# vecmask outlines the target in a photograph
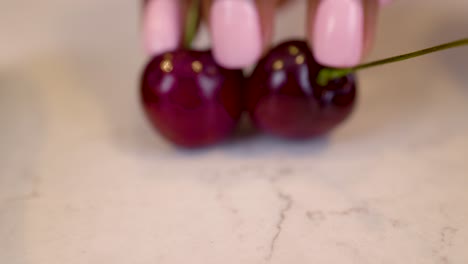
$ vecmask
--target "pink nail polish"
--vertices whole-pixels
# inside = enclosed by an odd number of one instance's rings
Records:
[[[213,54],[218,63],[222,66],[228,68],[242,68],[250,65],[256,62],[261,55],[262,47],[262,41],[259,15],[254,0],[215,0],[212,6],[210,16],[211,32],[211,36],[213,44]]]
[[[354,66],[360,62],[363,50],[364,14],[362,0],[322,0],[318,7],[313,35],[313,45],[314,55],[318,62],[324,65],[334,67],[349,67]]]
[[[149,0],[145,8],[144,14],[143,29],[144,45],[146,52],[152,55],[157,55],[176,48],[179,46],[181,39],[181,34],[182,30],[181,26],[180,7],[179,0]]]

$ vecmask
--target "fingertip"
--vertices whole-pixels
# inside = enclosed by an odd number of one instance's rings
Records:
[[[213,46],[213,55],[220,65],[227,68],[243,68],[253,64],[260,58],[262,51],[262,38],[259,14],[257,7],[254,1],[250,0],[215,0],[210,11],[210,23],[211,35]]]
[[[363,55],[364,37],[364,10],[361,0],[321,0],[318,4],[316,8],[313,24],[310,28],[309,37],[312,44],[314,57],[320,64],[331,67],[351,67],[359,64]]]
[[[145,52],[152,56],[157,55],[176,48],[180,45],[182,31],[181,22],[181,15],[180,0],[148,0],[144,9],[143,22],[143,43]]]

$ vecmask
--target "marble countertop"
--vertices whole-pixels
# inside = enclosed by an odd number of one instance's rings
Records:
[[[401,63],[368,70],[360,74],[360,92],[359,105],[351,119],[325,139],[302,143],[280,141],[264,136],[242,138],[208,150],[187,152],[174,149],[151,131],[139,109],[136,84],[145,59],[140,50],[138,23],[139,8],[135,1],[112,0],[44,1],[12,1],[3,3],[0,12],[0,263],[10,264],[91,263],[135,264],[222,263],[275,263],[464,264],[468,263],[468,67],[468,52],[466,48],[451,50]],[[395,55],[468,36],[468,2],[463,0],[442,1],[438,0],[398,1],[383,12],[373,58]],[[277,40],[303,36],[303,0],[283,11],[278,22]],[[207,44],[205,34],[198,41],[199,45]]]

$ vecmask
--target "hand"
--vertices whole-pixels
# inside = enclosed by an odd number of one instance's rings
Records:
[[[349,67],[357,65],[369,51],[371,47],[376,28],[378,11],[385,4],[392,0],[309,0],[307,25],[308,31],[307,37],[313,48],[314,56],[320,64],[332,67]],[[288,0],[202,0],[202,14],[209,25],[212,41],[213,55],[219,64],[227,68],[242,68],[254,64],[271,43],[275,13],[275,9]],[[146,0],[143,27],[145,48],[149,54],[156,55],[175,48],[179,46],[182,40],[183,30],[186,14],[191,0]]]

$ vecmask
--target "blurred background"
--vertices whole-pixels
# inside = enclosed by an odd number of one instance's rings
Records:
[[[138,80],[147,60],[140,47],[140,2],[118,0],[72,0],[10,1],[0,0],[0,263],[158,263],[314,263],[467,263],[468,219],[468,121],[468,48],[458,48],[399,63],[367,70],[359,74],[359,104],[352,118],[326,138],[301,143],[282,141],[265,136],[239,138],[215,147],[197,152],[176,150],[152,131],[141,112],[138,97]],[[468,0],[396,0],[381,15],[376,44],[370,60],[404,53],[468,37]],[[275,36],[275,42],[304,36],[304,1],[298,0],[279,12]],[[202,29],[196,46],[209,46],[207,31]]]

